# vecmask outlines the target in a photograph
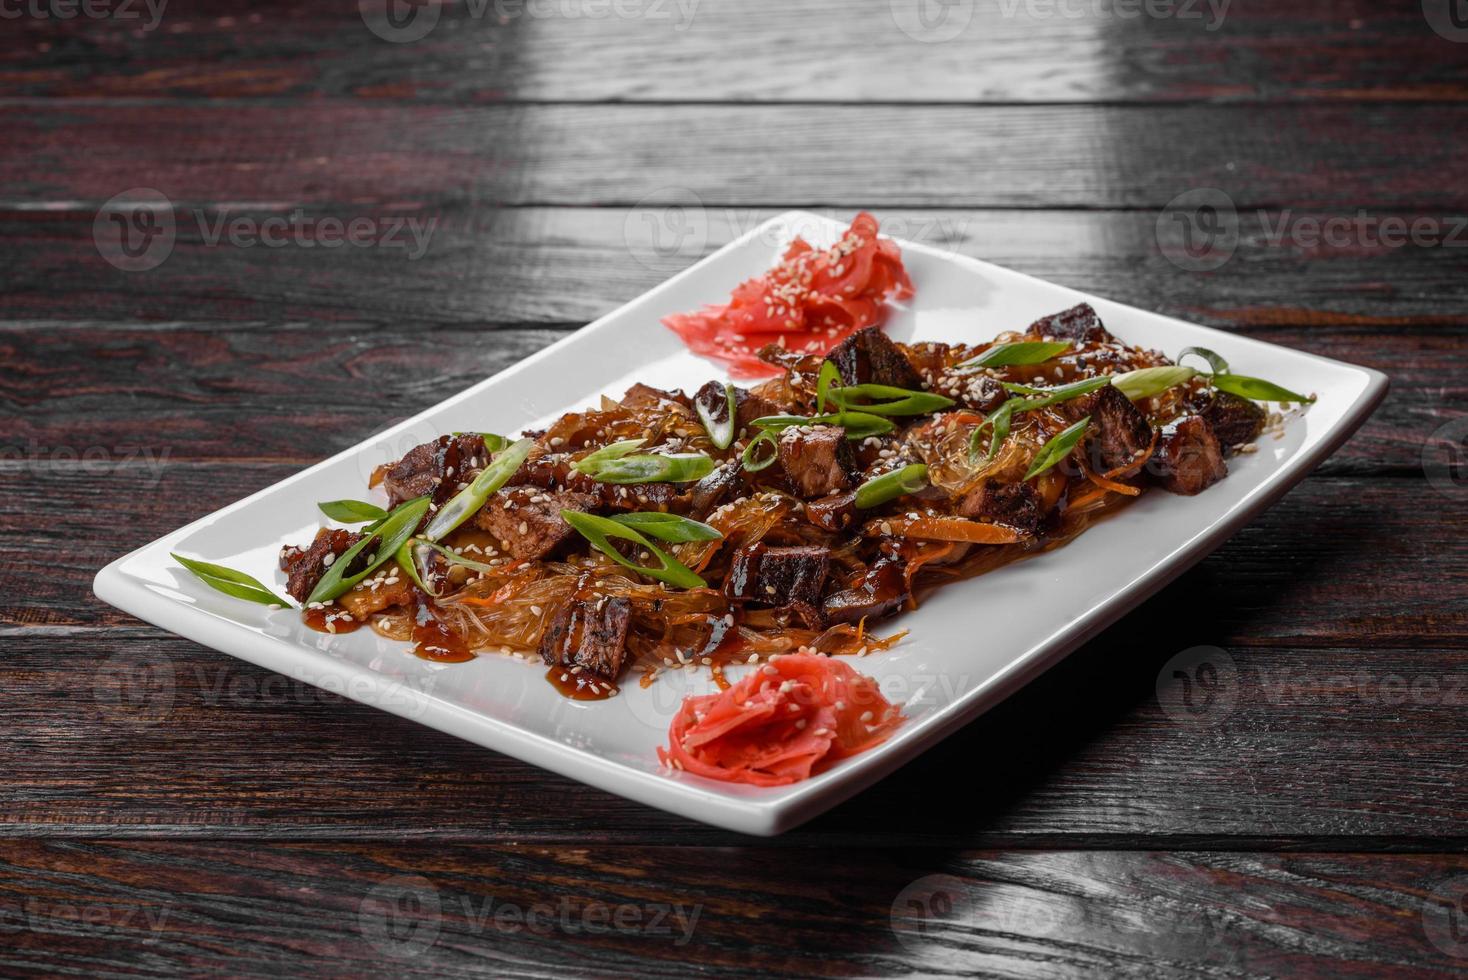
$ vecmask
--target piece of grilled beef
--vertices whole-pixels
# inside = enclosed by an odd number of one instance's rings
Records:
[[[1088,303],[1081,303],[1071,308],[1037,320],[1029,329],[1028,333],[1058,340],[1068,340],[1080,344],[1107,343],[1114,342],[1114,338],[1104,327],[1096,311]]]
[[[286,590],[296,600],[304,603],[330,566],[361,539],[362,534],[341,529],[321,528],[306,549],[288,545],[282,548],[279,558],[280,567],[288,576]],[[354,574],[366,566],[366,556],[360,554],[346,573]]]
[[[846,531],[854,525],[857,512],[854,490],[841,493],[833,494],[807,502],[804,509],[805,516],[813,524],[827,531],[836,532]]]
[[[850,588],[834,592],[825,598],[822,609],[828,623],[854,623],[864,619],[876,620],[898,609],[910,597],[904,572],[906,563],[899,558],[883,555],[874,562],[859,581]]]
[[[539,654],[548,667],[577,668],[606,680],[614,680],[621,671],[626,655],[626,639],[631,616],[631,601],[624,597],[586,598],[576,595],[559,607],[541,638]]]
[[[1156,482],[1171,492],[1183,495],[1195,495],[1227,476],[1227,467],[1219,441],[1208,424],[1201,416],[1189,415],[1171,422],[1161,430],[1157,448],[1146,469]]]
[[[595,510],[599,501],[595,495],[570,491],[544,490],[538,487],[520,486],[503,489],[491,495],[487,502],[473,517],[476,526],[493,534],[503,551],[516,560],[539,559],[549,555],[566,542],[576,536],[576,531],[559,516],[562,509],[586,513]]]
[[[723,588],[726,597],[735,602],[746,602],[788,610],[808,628],[818,629],[822,627],[821,596],[830,567],[830,553],[828,548],[817,546],[772,547],[758,542],[735,551]]]
[[[413,448],[398,461],[379,468],[374,474],[371,485],[383,484],[388,493],[390,508],[430,493],[436,505],[442,505],[487,464],[489,456],[482,435],[469,433],[457,436],[446,435]]]
[[[1003,483],[987,480],[984,484],[960,498],[955,504],[954,510],[959,516],[1005,525],[1032,535],[1038,532],[1044,516],[1040,494],[1031,483]]]
[[[742,462],[737,458],[717,464],[712,472],[694,484],[690,495],[691,499],[690,513],[695,519],[703,520],[717,508],[734,499],[746,488],[746,482]]]
[[[736,437],[755,419],[781,413],[780,407],[771,402],[737,386],[733,386],[735,400],[735,423],[734,432]],[[702,406],[709,412],[711,418],[717,422],[722,421],[728,415],[728,402],[725,383],[711,380],[696,392],[693,400],[695,408]]]
[[[1151,444],[1153,431],[1145,415],[1117,388],[1108,384],[1092,394],[1064,403],[1066,413],[1072,418],[1091,417],[1084,445],[1090,466],[1098,473],[1108,473],[1119,470],[1137,459]]]
[[[802,426],[790,426],[781,432],[778,445],[779,462],[792,491],[804,499],[817,498],[852,488],[858,469],[854,456],[843,429],[831,426]]]
[[[869,327],[853,334],[830,351],[826,358],[838,368],[843,386],[873,383],[913,390],[922,390],[922,380],[900,348],[877,327]]]
[[[1227,456],[1237,446],[1252,442],[1260,435],[1266,422],[1267,414],[1261,406],[1251,400],[1226,392],[1214,389],[1205,389],[1187,402],[1190,412],[1200,415],[1209,424]]]

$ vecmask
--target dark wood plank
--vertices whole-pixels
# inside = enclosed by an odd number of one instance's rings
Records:
[[[60,467],[89,460],[97,468],[131,460],[139,465],[200,460],[311,462],[344,448],[511,365],[564,335],[564,331],[514,328],[438,329],[307,324],[286,325],[181,323],[139,328],[120,324],[64,324],[38,320],[0,330],[0,402],[14,414],[0,440],[0,459],[31,468]],[[1457,363],[1468,329],[1249,328],[1245,332],[1260,339],[1378,368],[1393,378],[1393,392],[1365,427],[1327,464],[1326,473],[1363,475],[1420,473],[1425,443],[1437,429],[1468,411],[1468,391]]]
[[[0,967],[14,974],[269,976],[304,971],[321,976],[558,977],[568,975],[662,977],[915,975],[1050,977],[1169,972],[1212,975],[1452,976],[1464,971],[1461,946],[1442,930],[1461,895],[1468,859],[1455,855],[1262,854],[962,851],[805,851],[794,864],[777,851],[662,847],[604,849],[413,845],[258,845],[249,849],[209,843],[13,842],[0,845],[0,889],[11,926]]]
[[[132,187],[151,186],[181,205],[222,203],[386,205],[490,201],[513,204],[633,205],[655,192],[688,185],[707,205],[1157,208],[1190,188],[1221,187],[1239,207],[1352,208],[1357,206],[1460,209],[1468,205],[1468,186],[1441,179],[1458,165],[1457,146],[1441,134],[1468,127],[1468,105],[1069,106],[805,106],[589,105],[457,106],[308,101],[280,105],[24,101],[0,105],[0,185],[7,189],[2,205],[78,202],[90,208]]]
[[[303,209],[306,219],[376,219],[384,246],[326,248],[306,244],[281,247],[211,245],[205,234],[222,219],[258,222],[290,216],[292,209],[205,209],[179,204],[174,247],[161,264],[145,272],[126,273],[102,261],[93,239],[94,208],[0,211],[0,258],[9,272],[0,312],[6,319],[297,320],[436,325],[582,324],[633,298],[779,212],[768,209],[716,206],[671,213],[666,196],[637,208],[525,208],[338,205]],[[1244,208],[1239,216],[1240,242],[1230,261],[1214,271],[1190,271],[1169,261],[1158,242],[1159,212],[1076,211],[908,210],[883,208],[877,213],[891,234],[1172,315],[1225,327],[1468,325],[1468,220],[1451,214],[1369,210],[1370,221],[1435,221],[1440,236],[1383,248],[1364,221],[1342,247],[1298,245],[1311,220],[1356,218],[1355,212],[1260,211]],[[388,219],[418,222],[425,250],[408,230],[394,233]],[[839,220],[850,220],[854,207],[824,212]],[[1282,220],[1295,239],[1276,234]]]
[[[873,845],[1401,850],[1468,847],[1468,768],[1460,748],[1467,733],[1468,653],[1461,648],[1324,647],[1232,638],[1197,596],[1231,597],[1193,576],[1132,615],[1014,697],[875,787],[768,846]],[[5,631],[7,737],[0,747],[7,780],[0,832],[7,836],[171,836],[300,839],[429,839],[514,842],[732,844],[751,840],[655,811],[140,626],[122,631],[35,628]],[[1191,715],[1159,700],[1158,683],[1171,692],[1180,651],[1218,643],[1213,701]]]
[[[1462,587],[1468,541],[1454,491],[1438,491],[1422,479],[1342,476],[1307,480],[1192,572],[1192,587],[1210,594],[1208,618],[1217,643],[1355,645],[1368,638],[1375,644],[1400,648],[1468,640],[1468,608],[1442,601],[1444,587]],[[112,625],[132,620],[94,600],[87,591],[94,572],[115,557],[298,470],[294,465],[165,464],[145,459],[120,463],[101,460],[26,472],[11,463],[2,489],[11,508],[0,520],[0,554],[5,554],[0,624]],[[1429,561],[1441,571],[1432,578],[1415,571]],[[105,480],[106,495],[97,494],[98,480]]]
[[[1430,31],[1419,4],[1313,1],[1280,4],[1260,0],[1152,6],[1165,16],[1145,16],[1143,6],[1064,5],[997,0],[952,4],[951,19],[924,29],[917,0],[817,0],[796,5],[774,0],[629,0],[616,16],[611,4],[463,4],[447,8],[429,35],[415,43],[389,44],[367,30],[355,4],[255,3],[247,14],[223,0],[169,6],[156,30],[146,30],[149,20],[27,19],[11,23],[0,44],[2,96],[308,98],[321,97],[468,102],[506,99],[576,101],[1049,102],[1221,100],[1464,99],[1468,77],[1454,47]],[[561,16],[526,16],[548,8]]]

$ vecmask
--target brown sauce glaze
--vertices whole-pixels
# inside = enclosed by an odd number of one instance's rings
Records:
[[[308,608],[302,612],[302,620],[307,627],[315,631],[335,635],[353,632],[363,625],[362,621],[352,618],[345,610],[332,606],[321,608]]]

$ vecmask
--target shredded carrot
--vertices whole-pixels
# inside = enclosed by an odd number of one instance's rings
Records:
[[[1000,524],[978,522],[962,518],[942,517],[922,517],[918,518],[897,518],[880,521],[866,527],[867,535],[886,534],[928,540],[982,544],[1008,544],[1020,541],[1024,536],[1020,531]]]
[[[1096,473],[1083,464],[1082,468],[1088,480],[1097,486],[1105,490],[1131,496],[1138,496],[1141,492],[1141,488],[1118,482]]]

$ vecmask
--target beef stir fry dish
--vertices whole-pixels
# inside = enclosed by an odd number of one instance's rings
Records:
[[[757,355],[780,374],[748,388],[713,380],[691,394],[641,385],[514,441],[485,433],[448,433],[378,467],[369,483],[387,494],[386,507],[351,499],[321,505],[329,517],[358,529],[329,527],[279,555],[287,589],[313,628],[340,634],[367,625],[434,660],[454,662],[497,651],[541,663],[562,693],[585,700],[611,696],[630,675],[649,683],[666,668],[720,667],[789,653],[862,654],[896,641],[873,631],[879,622],[916,603],[923,591],[1059,545],[1152,487],[1191,496],[1225,477],[1230,455],[1249,449],[1273,417],[1257,401],[1306,401],[1261,380],[1234,375],[1211,351],[1188,351],[1203,367],[1186,366],[1114,338],[1091,307],[1083,303],[982,345],[895,342],[875,326],[855,332],[824,356],[765,345]],[[240,597],[276,600],[260,583],[218,567],[181,559],[214,586],[233,585]]]

